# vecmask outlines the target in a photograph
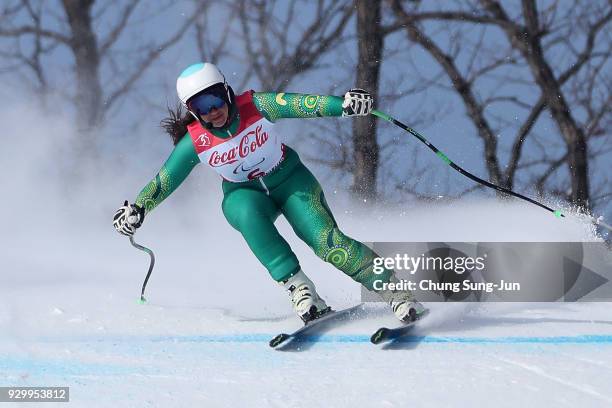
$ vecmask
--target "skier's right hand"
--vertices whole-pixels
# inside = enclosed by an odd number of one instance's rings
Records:
[[[126,200],[123,206],[118,209],[115,214],[113,220],[113,225],[118,232],[127,236],[132,236],[142,224],[144,220],[145,214],[144,208],[134,204],[129,204],[127,200]]]

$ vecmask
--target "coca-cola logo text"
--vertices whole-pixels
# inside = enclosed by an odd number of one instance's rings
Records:
[[[250,131],[242,137],[239,144],[224,152],[220,152],[216,150],[213,151],[208,161],[209,165],[213,167],[218,167],[236,162],[240,158],[244,158],[258,149],[265,144],[269,137],[268,133],[262,130],[262,125],[258,125],[255,130]]]

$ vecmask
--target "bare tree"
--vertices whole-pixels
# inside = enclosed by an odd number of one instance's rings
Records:
[[[610,57],[610,42],[596,50],[596,38],[612,17],[612,6],[598,2],[589,2],[577,11],[573,6],[564,11],[560,2],[554,2],[538,12],[535,1],[522,0],[522,16],[511,18],[498,1],[482,0],[479,7],[473,2],[459,3],[459,10],[435,10],[419,11],[419,6],[411,4],[407,10],[400,0],[391,0],[390,3],[398,21],[390,30],[404,29],[412,42],[420,44],[444,69],[462,100],[485,145],[485,159],[491,180],[512,187],[521,156],[522,146],[544,110],[548,110],[558,127],[566,146],[567,153],[548,162],[548,167],[541,175],[537,184],[541,188],[546,180],[565,162],[569,166],[571,183],[571,200],[583,209],[589,209],[588,138],[603,134],[601,125],[609,115],[610,88],[601,72]],[[457,56],[445,51],[425,30],[423,25],[426,21],[453,23],[460,26],[477,24],[497,27],[505,34],[510,48],[503,55],[486,59],[487,63],[470,76],[457,67]],[[525,63],[533,78],[533,87],[527,80],[523,84],[539,90],[540,95],[534,102],[526,102],[516,95],[497,95],[480,99],[475,89],[475,80],[483,75],[488,75],[505,66],[513,65],[521,69],[520,62]],[[511,103],[528,110],[525,120],[518,128],[505,172],[500,168],[496,142],[497,132],[487,117],[487,105],[499,102]],[[561,44],[573,55],[573,62],[564,68],[554,59],[559,57]],[[581,49],[576,49],[575,34],[582,34],[585,42]],[[597,101],[592,97],[593,89],[603,90],[604,96]],[[585,109],[585,119],[581,122],[577,119],[580,103]],[[483,58],[481,43],[473,55]],[[589,89],[591,94],[584,94],[580,102],[579,90]],[[590,75],[583,76],[579,85],[579,72],[592,71]],[[445,37],[452,45],[460,43],[456,38]],[[574,92],[566,90],[563,85],[571,86]],[[514,79],[520,78],[521,74],[514,73]],[[511,75],[506,74],[505,79],[510,81]]]
[[[316,3],[294,0],[279,2],[275,0],[270,1],[256,0],[240,0],[236,6],[238,12],[245,53],[249,58],[244,63],[259,81],[263,89],[270,90],[285,89],[296,76],[320,68],[322,57],[345,40],[344,31],[354,11],[350,3],[327,0],[321,0]]]
[[[589,177],[588,168],[587,145],[584,129],[578,125],[562,89],[559,79],[554,73],[550,63],[546,58],[543,51],[541,38],[544,33],[545,27],[541,26],[536,5],[533,0],[522,0],[522,9],[524,25],[513,22],[497,1],[483,1],[484,8],[493,16],[501,22],[501,26],[510,41],[521,53],[528,63],[536,82],[540,88],[549,109],[559,128],[566,142],[568,151],[568,164],[571,172],[572,198],[573,202],[586,210],[589,206]],[[597,33],[612,17],[612,7],[608,6],[607,10],[589,27],[587,44],[575,63],[575,71],[588,60]]]
[[[378,97],[380,66],[383,49],[383,31],[381,25],[381,0],[369,1],[358,0],[353,3],[329,1],[317,2],[306,22],[300,2],[294,0],[284,4],[286,11],[282,16],[274,9],[278,4],[274,1],[242,0],[239,4],[239,13],[249,66],[264,88],[269,89],[286,88],[296,76],[321,67],[322,57],[347,39],[343,32],[356,9],[358,58],[355,68],[351,67],[356,73],[356,86],[368,90],[374,97]],[[373,202],[377,195],[377,179],[379,148],[376,136],[376,118],[372,116],[353,120],[352,149],[349,153],[346,148],[349,144],[339,143],[338,160],[333,160],[308,157],[311,161],[323,164],[336,171],[350,172],[353,178],[351,189],[359,198],[369,203]],[[333,125],[337,141],[346,133]],[[318,140],[323,143],[329,144],[329,141]]]
[[[43,58],[59,47],[67,47],[74,57],[75,93],[73,98],[78,128],[87,131],[94,129],[100,125],[111,108],[132,89],[135,83],[169,47],[177,43],[192,24],[196,14],[187,19],[184,23],[164,40],[150,44],[146,49],[134,50],[130,64],[129,71],[123,70],[120,80],[113,81],[117,84],[111,89],[107,86],[109,81],[105,81],[100,74],[102,63],[107,60],[114,71],[117,67],[112,56],[113,47],[125,32],[138,5],[141,0],[125,0],[119,8],[116,3],[110,4],[101,4],[99,14],[94,14],[95,0],[61,0],[61,9],[64,14],[56,14],[57,7],[50,6],[43,1],[21,0],[9,5],[5,5],[0,12],[0,37],[5,39],[1,54],[8,65],[3,72],[12,71],[10,61],[25,63],[20,66],[16,64],[12,66],[18,69],[22,66],[34,73],[38,83],[38,89],[47,92],[51,90],[47,79],[48,75],[46,66],[43,62]],[[96,21],[104,16],[109,8],[116,11],[111,20],[106,37],[100,38],[94,27]],[[32,45],[22,46],[23,42],[31,39]],[[42,20],[53,20],[47,28]]]
[[[100,122],[102,111],[102,88],[99,77],[100,52],[95,34],[92,25],[91,10],[95,0],[80,1],[76,0],[62,0],[62,2],[70,29],[70,37],[66,39],[66,43],[73,52],[75,60],[76,86],[76,95],[75,100],[77,108],[77,116],[81,129],[90,126],[97,126]],[[129,8],[123,15],[129,15],[134,8]]]
[[[381,0],[356,0],[355,4],[357,11],[357,39],[358,53],[356,87],[366,89],[377,101],[379,94],[379,85],[381,61],[383,57],[384,37],[381,21]],[[373,201],[377,194],[377,174],[379,163],[379,148],[377,140],[377,117],[371,116],[356,118],[353,122],[353,148],[354,166],[352,191],[356,193],[361,199]]]
[[[228,42],[231,37],[231,28],[235,23],[237,12],[236,7],[232,7],[232,3],[227,4],[223,2],[218,3],[208,2],[203,2],[194,0],[199,15],[195,22],[196,39],[196,43],[199,54],[202,61],[209,61],[217,64],[224,58],[232,55],[228,47]],[[222,11],[228,12],[228,14],[223,20],[223,24],[219,24],[219,17],[210,13],[211,7],[215,7],[217,12]],[[219,10],[221,5],[224,10]]]

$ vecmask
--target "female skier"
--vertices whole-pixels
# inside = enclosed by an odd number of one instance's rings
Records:
[[[390,269],[378,274],[373,273],[373,258],[377,256],[371,249],[341,232],[327,204],[320,184],[300,160],[296,152],[282,143],[282,136],[274,127],[274,121],[284,118],[307,118],[327,116],[365,116],[371,112],[373,97],[362,89],[352,89],[343,97],[248,91],[236,96],[218,68],[210,63],[196,63],[185,69],[177,79],[177,94],[188,114],[183,117],[180,109],[161,123],[172,137],[175,148],[155,178],[143,188],[133,204],[124,203],[115,214],[113,223],[118,232],[130,236],[142,225],[145,216],[173,192],[199,162],[221,174],[223,195],[222,210],[228,222],[242,234],[249,247],[273,278],[288,291],[294,310],[305,323],[322,315],[330,309],[316,291],[314,283],[302,272],[296,256],[274,225],[274,221],[282,212],[298,236],[321,258],[370,290],[374,290],[374,281],[388,282],[395,279]],[[396,317],[405,322],[418,318],[425,308],[407,292],[385,290],[376,292],[391,306]]]

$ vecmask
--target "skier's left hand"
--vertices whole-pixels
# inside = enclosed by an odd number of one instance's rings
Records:
[[[374,99],[366,90],[355,88],[350,90],[345,94],[342,106],[343,110],[342,115],[343,117],[356,116],[367,116],[372,110]]]
[[[115,214],[113,220],[113,225],[118,232],[127,236],[132,236],[142,224],[144,220],[145,213],[144,208],[134,204],[129,204],[127,200],[126,200],[123,206],[118,209]]]

